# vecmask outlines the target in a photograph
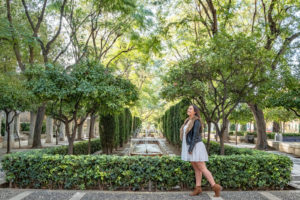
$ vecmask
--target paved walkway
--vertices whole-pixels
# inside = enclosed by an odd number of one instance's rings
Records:
[[[132,200],[130,199],[139,200],[182,200],[180,199],[189,200],[197,199],[206,200],[296,200],[300,199],[300,190],[284,191],[222,191],[221,197],[217,198],[213,197],[213,192],[204,192],[200,196],[191,197],[188,195],[191,191],[175,192],[139,192],[117,191],[92,191],[60,190],[31,190],[9,189],[0,189],[0,200]]]

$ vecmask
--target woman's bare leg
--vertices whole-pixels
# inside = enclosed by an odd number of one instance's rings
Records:
[[[211,185],[212,186],[216,185],[215,184],[214,178],[213,177],[211,173],[207,168],[205,162],[195,162],[195,166],[197,167],[199,171],[201,171]]]
[[[194,169],[196,181],[196,186],[201,186],[202,177],[202,173],[199,169],[196,164],[196,162],[191,162],[192,165]]]

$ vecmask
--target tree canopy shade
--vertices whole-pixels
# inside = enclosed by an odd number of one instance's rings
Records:
[[[261,47],[270,52],[272,61],[267,64],[259,66],[260,73],[265,73],[266,81],[257,85],[255,91],[249,92],[247,97],[244,102],[247,102],[255,118],[258,136],[256,147],[257,149],[267,149],[266,128],[263,111],[266,96],[276,90],[277,84],[275,84],[277,80],[273,75],[268,76],[279,71],[288,62],[291,62],[295,59],[297,48],[299,45],[297,38],[300,38],[299,23],[299,14],[300,6],[297,0],[278,1],[274,0],[248,1],[235,1],[203,0],[193,1],[179,0],[166,3],[162,7],[159,19],[163,25],[163,33],[170,53],[173,57],[167,63],[171,65],[182,61],[194,54],[194,49],[202,49],[204,43],[223,32],[234,35],[241,33],[254,38],[255,42]],[[170,14],[169,9],[175,10],[174,14]],[[290,63],[287,66],[290,68]]]
[[[186,97],[195,100],[204,116],[215,125],[218,136],[219,135],[221,143],[221,154],[224,154],[223,142],[223,134],[227,126],[227,119],[239,102],[243,101],[246,96],[255,89],[257,85],[265,81],[267,78],[265,73],[261,73],[261,70],[268,68],[262,66],[269,66],[272,60],[273,54],[257,44],[255,37],[243,35],[242,33],[231,35],[221,32],[209,41],[203,44],[202,49],[195,49],[190,56],[180,62],[177,66],[173,66],[168,73],[165,79],[166,85],[161,94],[170,99],[181,97]],[[223,122],[220,128],[219,122]]]
[[[83,123],[85,118],[90,114],[93,114],[97,112],[104,113],[111,113],[121,109],[124,105],[128,105],[136,100],[138,96],[136,89],[129,81],[113,75],[112,74],[111,70],[105,68],[101,65],[94,62],[85,61],[77,64],[69,71],[58,66],[48,64],[47,69],[35,67],[33,67],[26,72],[29,82],[28,83],[28,88],[32,90],[34,94],[38,96],[47,106],[47,113],[56,119],[62,121],[65,125],[66,133],[69,143],[69,154],[73,154],[73,144],[76,134],[77,127]],[[73,120],[75,123],[70,133],[70,124]]]
[[[5,125],[6,123],[7,145],[7,153],[10,153],[10,125],[14,120],[15,117],[17,113],[17,111],[23,111],[26,109],[28,109],[31,103],[31,96],[32,98],[30,91],[26,90],[25,85],[24,76],[23,78],[20,74],[12,73],[6,73],[4,74],[0,74],[0,110],[4,111],[6,116],[6,120]]]

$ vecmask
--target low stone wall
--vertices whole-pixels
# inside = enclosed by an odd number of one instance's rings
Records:
[[[229,136],[229,140],[232,142],[235,142],[237,138],[237,142],[239,143],[246,142],[245,139],[245,137],[243,136],[236,136],[238,137],[234,136]]]
[[[296,155],[296,156],[300,156],[300,143],[298,142],[281,142],[272,140],[268,140],[268,145],[274,148],[279,151]]]

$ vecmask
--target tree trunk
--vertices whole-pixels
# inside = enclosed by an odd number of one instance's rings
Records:
[[[14,137],[15,139],[15,135],[18,139],[19,144],[19,148],[21,148],[20,133],[20,113],[16,113],[14,119],[14,124],[13,122],[14,126],[14,131],[13,135],[14,133]]]
[[[222,132],[218,130],[218,133],[220,141],[220,155],[224,155],[225,154],[224,143],[224,133],[222,133]]]
[[[228,142],[229,140],[229,130],[228,129],[229,125],[229,121],[227,118],[226,123],[226,127],[224,132],[223,137],[224,142]]]
[[[278,122],[274,121],[273,122],[273,127],[272,131],[275,133],[279,133],[280,131],[280,124]]]
[[[33,142],[34,129],[36,120],[36,115],[37,117],[36,113],[31,111],[30,114],[30,131],[28,139],[28,146],[32,146]]]
[[[248,103],[248,105],[250,108],[252,112],[256,122],[257,132],[257,140],[256,147],[254,148],[261,150],[266,150],[268,146],[267,143],[266,126],[264,118],[263,110],[259,108],[257,104],[254,104]]]
[[[224,130],[222,134],[222,127],[220,130],[218,123],[214,123],[216,134],[216,136],[218,136],[220,140],[220,155],[224,155],[224,136],[223,138]]]
[[[3,114],[2,116],[2,111],[0,111],[0,139],[2,136],[1,131],[2,133],[1,129],[2,131],[2,120]]]
[[[82,134],[83,132],[83,127],[85,119],[83,122],[82,122],[83,118],[82,118],[79,120],[83,123],[79,124],[78,126],[77,133],[77,138],[78,140],[82,140],[83,138]]]
[[[90,122],[89,137],[94,138],[95,138],[95,123],[97,116],[94,114],[92,114],[91,117]]]
[[[72,138],[70,134],[70,124],[67,122],[64,123],[65,127],[65,132],[67,136],[68,142],[69,143],[68,146],[68,154],[71,155],[73,154],[73,143]]]
[[[5,121],[6,127],[6,138],[7,142],[6,140],[7,153],[10,153],[11,147],[14,147],[14,138],[13,134],[14,130],[14,115],[12,111],[10,111],[6,112],[8,111],[5,112],[6,116],[6,123]]]
[[[97,117],[94,113],[93,115],[92,113],[90,123],[90,127],[88,139],[88,154],[92,153],[91,152],[91,138],[94,138],[95,137],[94,132],[95,122]]]
[[[207,138],[207,143],[206,146],[208,155],[209,154],[210,148],[210,141],[211,127],[211,123],[209,122],[207,122],[208,133]]]
[[[43,105],[38,108],[36,120],[34,131],[33,143],[32,148],[38,148],[42,147],[41,140],[42,127],[45,114],[46,107],[44,103]]]
[[[239,124],[235,123],[235,130],[236,142],[236,146],[237,144],[237,135],[238,129],[238,125]]]

